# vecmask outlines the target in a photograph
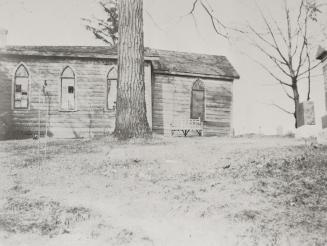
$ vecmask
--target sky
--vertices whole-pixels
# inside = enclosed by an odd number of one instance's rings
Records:
[[[285,108],[292,110],[291,100],[286,97],[281,88],[265,71],[253,61],[253,57],[260,56],[248,46],[241,39],[227,40],[217,35],[212,28],[210,20],[203,10],[197,9],[194,16],[187,15],[192,6],[192,0],[144,0],[144,25],[145,45],[154,48],[221,55],[225,55],[242,77],[234,82],[233,126],[237,134],[248,133],[256,133],[275,134],[278,127],[282,127],[285,134],[294,129],[294,119],[289,115],[272,106],[271,103],[277,103]],[[8,45],[105,45],[100,41],[95,39],[91,33],[85,29],[81,18],[98,17],[104,16],[97,0],[0,0],[0,27],[8,29]],[[280,17],[281,4],[279,1],[257,0],[257,6],[253,0],[207,0],[211,5],[213,13],[227,24],[234,26],[244,25],[248,23],[260,24],[260,17],[258,13],[258,4],[268,15],[275,16],[277,21],[283,21]],[[312,99],[315,103],[316,121],[320,125],[320,116],[324,114],[326,110],[324,106],[323,80],[320,66],[317,70],[317,75],[312,82]],[[306,83],[301,82],[300,87],[301,97],[303,101],[307,90]],[[295,7],[299,0],[287,0],[291,7]],[[316,45],[321,41],[317,40]]]

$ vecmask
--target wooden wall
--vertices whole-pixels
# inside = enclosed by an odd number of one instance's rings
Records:
[[[193,77],[161,74],[154,74],[152,95],[153,93],[153,130],[158,133],[169,135],[170,133],[170,125],[173,119],[190,119],[191,95],[192,87],[197,78]],[[232,81],[228,81],[206,78],[202,79],[205,85],[205,111],[204,134],[208,136],[212,135],[223,136],[229,135],[231,131],[232,99]]]
[[[327,58],[324,62],[323,68],[324,80],[325,96],[325,111],[327,111]]]
[[[47,80],[49,95],[49,125],[50,135],[67,138],[76,137],[84,137],[107,134],[113,131],[115,120],[115,112],[112,110],[106,110],[106,78],[109,66],[115,64],[116,60],[102,59],[71,59],[48,57],[35,57],[29,56],[21,57],[0,57],[0,83],[1,87],[0,98],[0,115],[5,112],[9,112],[12,125],[10,132],[15,136],[23,134],[29,135],[38,131],[38,109],[40,108],[42,117],[41,124],[43,133],[45,124],[47,103],[43,103],[44,96],[39,105],[39,92],[45,79]],[[22,61],[30,72],[30,108],[27,110],[22,109],[18,110],[11,110],[12,91],[13,75],[16,68]],[[60,76],[63,70],[66,66],[70,66],[74,70],[76,78],[75,84],[76,96],[76,111],[70,112],[65,112],[60,110]],[[147,85],[147,94],[151,96],[151,86]],[[147,96],[147,104],[151,106],[151,97]],[[149,84],[151,83],[148,79],[145,83]],[[151,117],[151,108],[149,111],[149,117]]]
[[[15,137],[22,134],[30,135],[38,131],[38,109],[41,109],[41,119],[42,133],[44,129],[46,116],[47,103],[38,103],[39,95],[43,82],[47,80],[50,97],[49,116],[49,133],[57,137],[84,137],[107,134],[113,131],[115,120],[115,112],[105,109],[106,101],[106,76],[110,65],[115,64],[115,60],[103,59],[82,59],[23,56],[25,57],[11,56],[5,57],[1,56],[0,62],[0,136],[9,132]],[[174,119],[183,118],[190,118],[191,92],[192,87],[197,78],[193,77],[151,73],[151,66],[147,63],[145,69],[147,112],[149,123],[155,132],[170,135],[170,124]],[[204,131],[205,135],[229,135],[231,130],[232,98],[232,81],[227,81],[205,78],[201,78],[205,85],[205,114]],[[13,77],[15,70],[22,61],[30,72],[30,109],[12,110],[12,91]],[[77,110],[73,112],[61,112],[60,107],[60,76],[65,66],[69,66],[74,70],[76,77],[76,100]]]
[[[8,74],[11,74],[12,71],[7,68],[7,67],[2,65],[0,60],[0,139],[2,139],[9,138],[12,131],[12,125],[11,104],[11,97],[12,83],[10,79],[8,79]]]

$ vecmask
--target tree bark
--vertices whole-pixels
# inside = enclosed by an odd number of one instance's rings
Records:
[[[143,14],[143,0],[120,0],[118,4],[119,12],[119,27],[118,32],[119,36],[118,49],[118,83],[117,98],[116,119],[114,135],[121,139],[125,139],[135,137],[142,137],[149,134],[150,131],[146,115],[145,88],[144,77],[144,61]]]
[[[294,107],[295,111],[294,112],[295,124],[295,128],[298,128],[298,116],[300,103],[299,96],[298,88],[297,83],[297,79],[293,78],[292,79],[292,86],[294,101],[293,99],[294,103]]]

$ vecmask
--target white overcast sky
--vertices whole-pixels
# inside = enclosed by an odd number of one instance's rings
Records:
[[[144,0],[144,29],[146,46],[155,48],[194,52],[222,55],[226,55],[242,77],[234,82],[234,107],[233,122],[236,133],[253,132],[260,132],[274,134],[278,126],[282,126],[285,132],[293,127],[294,123],[292,117],[267,104],[273,102],[278,103],[284,107],[292,110],[292,105],[279,86],[257,65],[243,53],[250,50],[244,45],[240,44],[236,45],[218,36],[214,32],[207,15],[202,11],[196,11],[195,19],[190,16],[185,16],[192,6],[192,0]],[[103,16],[97,0],[0,0],[0,26],[9,30],[8,39],[8,45],[104,45],[96,39],[83,27],[82,17]],[[214,13],[222,19],[226,24],[237,25],[248,23],[259,23],[258,13],[253,0],[208,0],[211,4]],[[318,77],[313,80],[312,97],[315,103],[317,117],[325,112],[323,100],[323,77]],[[275,16],[279,20],[281,5],[280,1],[262,0],[257,0],[258,4],[264,9],[267,14]],[[288,0],[290,6],[295,6],[300,0]],[[306,88],[304,83],[301,90],[304,98]],[[257,54],[250,52],[249,56],[256,57]],[[320,124],[320,117],[316,121]]]

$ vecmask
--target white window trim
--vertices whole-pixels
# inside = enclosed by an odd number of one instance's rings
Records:
[[[30,110],[31,101],[30,98],[31,86],[32,78],[31,80],[31,75],[30,71],[28,67],[24,62],[20,62],[15,68],[12,74],[12,85],[11,102],[11,108],[12,110],[23,111]],[[18,69],[20,66],[24,66],[28,73],[28,107],[26,108],[15,108],[15,93],[16,77],[16,73]]]
[[[59,108],[58,111],[61,112],[76,112],[78,111],[77,98],[77,78],[78,78],[77,74],[75,70],[72,66],[68,65],[65,65],[61,70],[59,77],[59,81],[58,92],[59,90],[58,96],[59,94],[58,101]],[[74,109],[63,109],[62,106],[62,76],[63,72],[68,68],[69,68],[73,71],[74,75]]]

